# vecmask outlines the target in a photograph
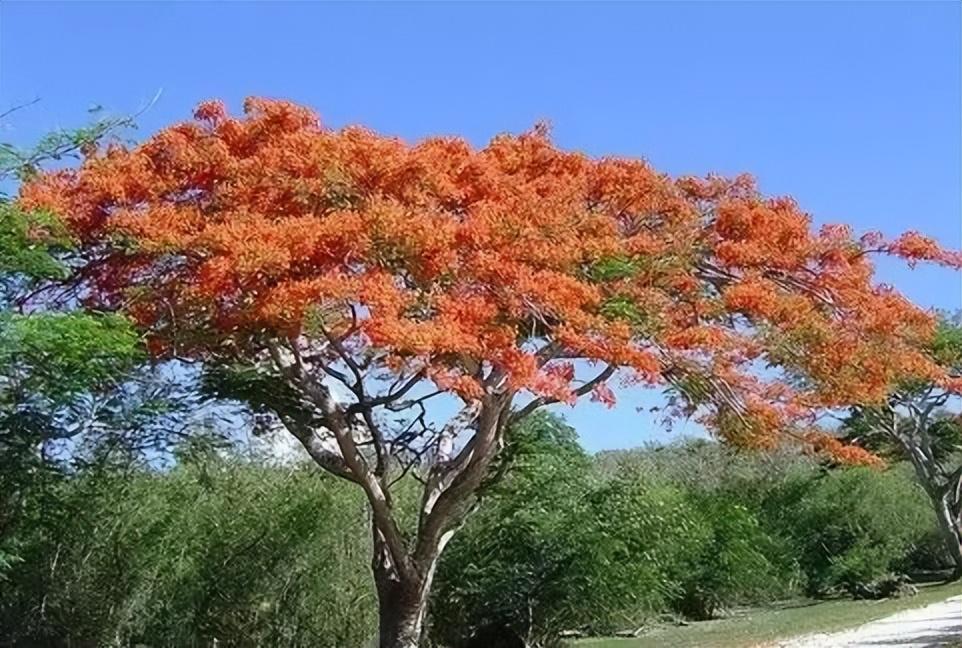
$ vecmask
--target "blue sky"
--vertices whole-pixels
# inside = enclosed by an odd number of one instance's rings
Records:
[[[820,222],[848,222],[858,230],[922,230],[952,247],[962,245],[962,150],[960,79],[962,3],[950,2],[852,2],[424,4],[13,2],[0,3],[0,110],[40,97],[38,104],[11,117],[0,133],[1,140],[26,144],[55,127],[81,124],[91,103],[117,113],[133,112],[162,90],[160,98],[139,120],[142,134],[187,116],[199,100],[219,96],[236,109],[247,95],[283,97],[313,106],[331,126],[357,122],[412,141],[430,134],[461,134],[479,145],[498,132],[524,130],[540,119],[550,120],[558,144],[596,154],[639,156],[670,173],[752,172],[767,193],[791,194]],[[668,438],[650,417],[634,410],[651,399],[632,396],[613,412],[586,403],[566,414],[592,450]],[[878,275],[924,305],[958,309],[962,300],[960,275],[930,269],[910,271],[885,263]]]

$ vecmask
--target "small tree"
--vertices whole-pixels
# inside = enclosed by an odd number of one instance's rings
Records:
[[[55,545],[31,542],[55,537],[70,526],[78,510],[65,508],[63,499],[71,478],[110,464],[130,469],[132,463],[158,463],[186,438],[196,441],[199,434],[197,414],[205,414],[184,372],[172,372],[149,365],[142,338],[122,314],[89,311],[69,288],[81,280],[80,246],[64,223],[51,211],[26,209],[0,190],[0,581],[9,597],[1,597],[3,635],[14,635],[8,619],[18,617],[26,626],[49,611],[47,592],[41,590],[62,573],[61,538]],[[0,142],[0,188],[36,177],[43,170],[78,158],[133,122],[128,118],[99,117],[83,128],[55,130],[27,149]],[[22,574],[38,556],[49,549],[53,568],[32,572],[37,589],[17,587],[28,580]],[[82,636],[85,620],[73,619],[74,636]],[[0,114],[0,124],[12,112]],[[205,430],[208,440],[217,431]]]
[[[697,417],[725,439],[739,445],[771,447],[783,432],[856,462],[873,458],[810,431],[810,413],[820,407],[882,400],[897,375],[937,375],[938,367],[916,347],[933,329],[932,319],[895,292],[874,286],[868,254],[876,252],[957,265],[960,259],[914,232],[891,242],[874,236],[855,240],[843,226],[811,231],[809,218],[790,199],[761,197],[748,177],[671,180],[640,160],[590,158],[553,147],[544,128],[519,136],[500,136],[478,151],[459,138],[433,138],[413,146],[360,129],[325,130],[311,111],[286,102],[249,99],[242,118],[231,118],[217,101],[200,104],[192,121],[167,128],[138,146],[91,151],[78,170],[43,175],[20,190],[23,207],[60,213],[87,253],[77,293],[103,309],[122,309],[140,323],[156,356],[200,359],[215,372],[210,384],[221,394],[242,398],[294,434],[318,465],[360,487],[372,514],[373,570],[379,601],[381,647],[406,648],[419,644],[428,593],[440,552],[470,512],[512,426],[544,405],[587,397],[614,402],[608,383],[617,372],[629,384],[673,386],[673,412]],[[391,489],[407,473],[424,483],[418,516],[405,527]],[[759,366],[788,367],[806,380],[790,385]]]
[[[67,229],[51,212],[23,209],[5,193],[0,191],[0,582],[7,569],[19,560],[19,548],[11,543],[20,522],[41,510],[42,496],[58,476],[50,456],[56,442],[90,431],[97,416],[90,416],[94,403],[104,404],[103,396],[141,360],[146,358],[135,331],[122,317],[114,315],[24,309],[22,304],[42,286],[67,278],[70,272],[62,257],[74,244]],[[98,140],[126,121],[104,119],[84,129],[51,133],[31,149],[22,149],[0,142],[0,185],[34,176],[41,166],[96,146]],[[0,114],[0,122],[12,112]]]
[[[962,578],[962,453],[962,420],[949,409],[953,401],[958,405],[958,393],[937,378],[927,380],[907,379],[892,391],[884,403],[855,407],[844,425],[848,439],[877,451],[910,462],[914,469],[917,479],[932,503],[945,548],[954,565],[953,581]],[[933,359],[940,364],[947,375],[962,376],[962,324],[957,316],[942,318],[928,349]]]

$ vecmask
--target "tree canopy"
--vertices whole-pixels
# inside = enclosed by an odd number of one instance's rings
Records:
[[[543,126],[520,136],[499,136],[478,150],[459,138],[434,138],[412,145],[355,126],[336,131],[323,127],[312,111],[290,103],[251,98],[237,119],[216,100],[199,105],[194,120],[166,128],[139,146],[90,151],[79,169],[44,174],[22,188],[21,206],[58,212],[90,253],[85,298],[101,306],[123,307],[150,333],[154,353],[246,358],[266,351],[269,340],[296,341],[302,360],[343,361],[388,375],[402,388],[423,377],[469,401],[500,380],[512,391],[530,391],[537,402],[572,401],[583,392],[610,403],[609,367],[621,368],[625,382],[676,385],[686,397],[679,405],[689,413],[700,405],[704,421],[735,442],[770,446],[775,432],[807,425],[812,409],[883,400],[894,381],[909,376],[945,381],[940,368],[918,346],[935,331],[934,319],[891,288],[874,284],[870,253],[959,266],[961,257],[916,232],[889,241],[876,232],[856,237],[844,225],[812,229],[810,218],[790,198],[762,196],[748,176],[671,179],[641,160],[589,157],[555,148]],[[757,369],[765,364],[787,368],[794,379],[769,378]],[[580,379],[579,358],[601,366],[592,377]],[[828,450],[854,454],[823,440]]]

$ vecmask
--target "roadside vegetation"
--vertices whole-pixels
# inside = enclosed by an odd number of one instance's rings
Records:
[[[576,443],[574,431],[554,415],[533,418],[515,437],[512,474],[485,494],[482,505],[450,547],[440,567],[428,625],[431,639],[439,646],[555,645],[563,634],[605,635],[640,630],[644,638],[618,641],[611,646],[686,645],[738,645],[791,632],[835,628],[954,593],[958,589],[923,588],[921,595],[884,602],[851,600],[868,586],[894,575],[950,568],[927,500],[902,463],[884,470],[833,467],[799,454],[777,456],[736,452],[705,440],[590,457]],[[251,447],[192,442],[178,449],[175,468],[162,470],[119,462],[74,471],[50,470],[18,502],[20,520],[2,536],[8,565],[0,575],[0,622],[7,645],[92,645],[205,646],[216,640],[230,646],[365,646],[377,631],[365,558],[368,547],[367,512],[352,488],[299,462],[279,464]]]

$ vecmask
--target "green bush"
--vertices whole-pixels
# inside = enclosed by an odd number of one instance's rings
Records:
[[[725,495],[720,494],[691,493],[687,504],[697,516],[700,527],[698,544],[692,547],[676,576],[682,593],[672,602],[675,608],[689,618],[700,619],[714,618],[720,609],[739,604],[764,602],[791,594],[795,580],[795,565],[786,558],[786,552],[780,539],[762,526],[756,515],[745,506]]]
[[[773,524],[781,527],[781,532],[790,537],[806,580],[808,594],[820,595],[840,589],[853,595],[859,588],[905,566],[911,553],[931,532],[933,525],[931,511],[923,493],[900,466],[884,471],[862,468],[850,468],[827,471],[813,479],[789,482],[767,504],[768,510],[777,509],[778,518]]]
[[[666,613],[705,619],[733,606],[768,601],[805,589],[819,595],[838,590],[851,592],[879,577],[931,559],[933,526],[929,506],[903,465],[889,470],[826,469],[798,455],[771,459],[700,443],[592,459],[577,444],[573,430],[551,416],[537,416],[510,436],[507,452],[514,469],[486,490],[482,504],[443,554],[431,603],[430,638],[442,647],[554,646],[562,629],[599,633],[635,627]],[[367,646],[375,632],[375,597],[369,582],[369,535],[366,509],[358,490],[308,466],[287,467],[205,450],[181,455],[173,470],[90,467],[74,473],[48,469],[17,485],[18,522],[0,547],[7,564],[0,572],[0,646],[100,646],[142,643],[151,646],[209,646],[215,637],[222,646]]]
[[[439,566],[432,601],[432,637],[444,646],[495,646],[525,640],[531,645],[550,645],[560,630],[589,622],[603,612],[607,594],[617,580],[612,546],[596,533],[586,497],[590,489],[590,461],[575,441],[573,430],[550,416],[535,416],[512,434],[509,451],[514,466],[511,474],[488,493],[481,507],[449,544]]]
[[[506,646],[522,640],[531,645],[552,645],[561,630],[576,629],[594,634],[638,627],[654,616],[673,610],[699,619],[713,616],[719,607],[762,600],[789,592],[797,579],[779,539],[769,537],[754,515],[744,506],[719,494],[692,490],[688,485],[629,470],[599,471],[574,442],[573,430],[544,415],[515,433],[515,467],[506,480],[491,491],[479,511],[451,543],[440,565],[432,606],[432,635],[442,646]]]
[[[633,588],[622,607],[622,618],[616,619],[623,626],[637,625],[653,614],[665,610],[682,595],[681,575],[685,573],[692,558],[708,540],[710,534],[690,505],[684,491],[670,484],[660,484],[641,478],[623,478],[610,481],[593,493],[592,498],[596,513],[596,534],[610,539],[618,548],[617,563],[631,567]]]
[[[49,512],[20,547],[24,563],[11,573],[0,594],[0,621],[10,645],[123,645],[140,642],[152,646],[207,646],[216,638],[222,646],[360,646],[373,635],[375,606],[367,572],[368,536],[363,505],[351,489],[309,467],[283,470],[209,456],[165,473],[90,475],[60,484],[60,511]]]

